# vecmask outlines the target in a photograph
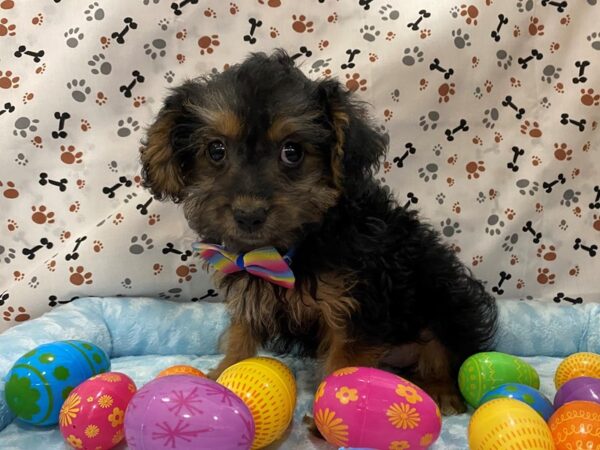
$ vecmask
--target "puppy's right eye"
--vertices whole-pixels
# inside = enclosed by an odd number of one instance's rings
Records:
[[[226,152],[226,148],[224,143],[220,141],[212,141],[208,146],[207,150],[207,154],[210,159],[215,162],[221,162],[225,158]]]

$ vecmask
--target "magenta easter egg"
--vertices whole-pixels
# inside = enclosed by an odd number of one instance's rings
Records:
[[[554,406],[556,410],[566,403],[573,401],[589,401],[597,403],[600,403],[600,379],[589,377],[578,377],[565,382],[558,390],[554,399]]]
[[[136,391],[135,383],[127,375],[117,372],[110,372],[94,376],[73,389],[65,401],[60,411],[59,420],[60,431],[69,445],[74,448],[88,450],[108,450],[120,443],[124,437],[123,425],[125,412],[129,403]]]
[[[426,449],[437,440],[441,429],[441,415],[438,407],[431,397],[421,389],[403,378],[379,369],[358,367],[349,367],[334,372],[321,383],[315,396],[313,411],[316,426],[328,442],[339,447],[355,447],[384,449],[395,448]]]
[[[125,416],[125,432],[129,450],[161,450],[165,449],[190,450],[242,450],[251,448],[254,438],[254,422],[250,411],[243,401],[227,388],[209,379],[190,375],[173,375],[152,380],[140,389],[130,403]]]

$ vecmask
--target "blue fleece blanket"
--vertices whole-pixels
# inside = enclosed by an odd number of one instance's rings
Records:
[[[149,381],[162,369],[175,364],[189,364],[207,371],[220,359],[217,348],[218,337],[227,326],[228,318],[221,303],[198,303],[184,304],[146,298],[88,298],[79,300],[51,312],[40,318],[15,327],[0,335],[0,450],[67,450],[58,428],[38,429],[14,422],[4,400],[4,377],[16,359],[24,353],[43,343],[65,339],[78,339],[90,341],[103,348],[112,357],[112,370],[124,372],[131,376],[139,387]],[[600,304],[589,304],[575,307],[533,302],[503,301],[500,305],[500,327],[496,346],[497,350],[521,356],[538,370],[541,380],[541,391],[551,398],[555,393],[552,380],[556,367],[565,356],[580,351],[600,352]],[[289,357],[284,359],[296,375],[298,386],[298,400],[293,424],[281,440],[271,445],[269,449],[332,449],[327,444],[308,436],[301,421],[303,416],[311,411],[312,398],[318,382],[313,361]],[[463,450],[467,448],[466,429],[470,414],[444,418],[442,434],[432,449]],[[117,449],[125,449],[127,445],[123,444]]]

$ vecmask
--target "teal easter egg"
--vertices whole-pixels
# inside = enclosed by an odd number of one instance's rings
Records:
[[[547,421],[548,421],[554,412],[554,409],[551,402],[540,392],[538,390],[526,385],[517,383],[506,383],[490,391],[484,395],[480,402],[480,406],[491,400],[499,398],[511,398],[525,403],[531,407]]]
[[[59,341],[41,345],[20,357],[6,376],[5,395],[9,409],[22,421],[33,425],[44,426],[57,424],[60,410],[62,404],[72,390],[84,381],[97,374],[106,372],[110,370],[110,360],[104,351],[96,345],[82,341],[72,340],[68,341]]]
[[[539,376],[533,367],[521,359],[511,355],[499,352],[481,352],[473,355],[466,359],[460,368],[458,380],[461,393],[469,405],[475,408],[479,406],[481,398],[488,392],[506,383],[516,383],[528,385],[536,389],[539,388]]]

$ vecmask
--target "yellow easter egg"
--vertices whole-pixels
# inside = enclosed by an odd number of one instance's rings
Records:
[[[573,378],[582,377],[600,378],[600,355],[596,353],[586,352],[580,352],[567,357],[557,368],[554,379],[556,389],[558,389],[565,383]]]
[[[520,449],[535,450],[554,450],[555,448],[550,430],[542,417],[532,408],[520,401],[508,398],[499,398],[486,403],[476,410],[469,423],[468,431],[469,449],[474,450]]]
[[[296,399],[296,384],[294,376],[288,367],[276,359],[265,357],[257,357],[242,361],[226,369],[216,381],[231,390],[241,398],[251,411],[255,424],[255,438],[251,449],[257,449],[265,447],[282,436],[292,420]]]

